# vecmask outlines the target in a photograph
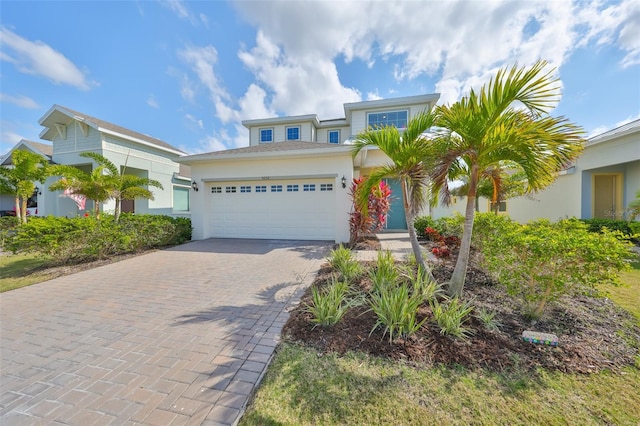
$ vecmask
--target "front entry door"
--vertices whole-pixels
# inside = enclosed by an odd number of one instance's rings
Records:
[[[620,212],[620,201],[618,194],[621,181],[621,176],[614,174],[606,174],[602,175],[594,175],[594,182],[593,218],[612,219],[619,219],[622,217],[617,217],[618,212]]]
[[[135,204],[134,200],[128,200],[124,199],[122,200],[121,201],[121,212],[126,213],[134,213],[135,211]]]
[[[392,230],[406,230],[407,226],[404,209],[404,205],[400,181],[396,179],[387,179],[386,181],[391,190],[391,195],[390,210],[387,216],[387,221],[386,228]]]

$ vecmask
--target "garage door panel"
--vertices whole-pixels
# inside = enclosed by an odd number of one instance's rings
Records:
[[[221,188],[220,193],[211,193],[210,210],[210,233],[211,237],[306,239],[322,239],[333,240],[335,236],[335,188],[331,179],[304,180],[263,181],[251,181],[232,183],[212,183],[211,187]],[[298,185],[298,191],[287,192],[287,185]],[[256,192],[256,186],[265,186],[267,192]],[[331,191],[320,191],[322,185],[331,187]],[[280,187],[282,192],[272,192],[272,186]],[[229,192],[227,188],[235,187],[236,192]],[[307,189],[315,188],[315,191],[304,191],[306,185]],[[242,187],[251,192],[240,192]]]

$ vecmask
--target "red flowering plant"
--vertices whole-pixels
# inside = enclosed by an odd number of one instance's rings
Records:
[[[365,179],[362,177],[353,180],[350,190],[350,195],[352,202],[352,209],[349,220],[350,228],[350,242],[352,246],[365,235],[369,233],[378,231],[385,226],[387,216],[390,206],[390,199],[391,191],[388,185],[384,182],[380,182],[380,184],[373,187],[368,199],[367,214],[364,213],[357,203],[357,194],[361,189]]]

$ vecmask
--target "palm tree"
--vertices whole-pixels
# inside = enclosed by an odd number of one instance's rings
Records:
[[[24,150],[15,150],[12,155],[12,163],[13,167],[0,167],[0,192],[10,194],[15,197],[15,204],[16,216],[19,217],[22,223],[27,223],[27,201],[35,192],[35,186],[34,181],[43,183],[49,175],[49,164],[47,159],[35,153]]]
[[[156,180],[120,173],[117,166],[108,159],[100,154],[92,152],[86,152],[79,155],[94,160],[97,164],[90,174],[72,166],[57,166],[56,170],[63,178],[51,185],[50,190],[70,189],[71,193],[83,195],[87,198],[94,201],[96,218],[100,218],[100,204],[110,199],[115,199],[115,208],[114,215],[117,222],[120,215],[120,207],[122,199],[133,199],[138,198],[153,199],[153,193],[143,186],[153,186],[162,189],[162,185]]]
[[[153,192],[146,188],[146,186],[151,186],[163,189],[162,185],[159,181],[147,178],[126,174],[119,175],[118,187],[115,193],[115,208],[114,212],[115,220],[118,221],[121,213],[121,200],[132,200],[138,198],[153,200],[154,199]]]
[[[448,289],[450,295],[462,295],[469,257],[477,191],[481,178],[497,168],[512,167],[526,175],[525,193],[536,192],[553,183],[559,171],[579,155],[584,145],[583,130],[563,117],[553,117],[546,115],[557,103],[560,97],[560,87],[557,79],[551,76],[555,70],[545,71],[548,64],[544,61],[539,61],[528,69],[515,66],[508,70],[502,69],[477,93],[472,89],[469,95],[450,106],[438,106],[439,124],[446,136],[434,142],[439,160],[430,174],[434,185],[445,203],[450,197],[448,182],[465,175],[469,181],[463,235],[459,256]]]
[[[409,121],[406,128],[402,132],[395,127],[371,128],[359,134],[354,141],[353,156],[357,155],[361,150],[370,146],[379,148],[390,159],[389,163],[372,171],[363,183],[362,190],[358,192],[358,202],[366,215],[368,196],[373,188],[384,178],[396,178],[400,181],[406,221],[410,237],[412,248],[418,263],[429,275],[433,279],[432,275],[423,258],[414,225],[415,219],[425,202],[429,187],[428,182],[428,171],[434,158],[432,144],[426,139],[425,134],[434,124],[437,118],[433,111],[425,111],[418,114]]]

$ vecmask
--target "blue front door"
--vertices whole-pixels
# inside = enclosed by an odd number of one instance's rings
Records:
[[[390,210],[387,216],[387,220],[386,229],[398,229],[405,230],[407,229],[401,185],[398,179],[387,179],[386,181],[391,190],[391,195]]]

